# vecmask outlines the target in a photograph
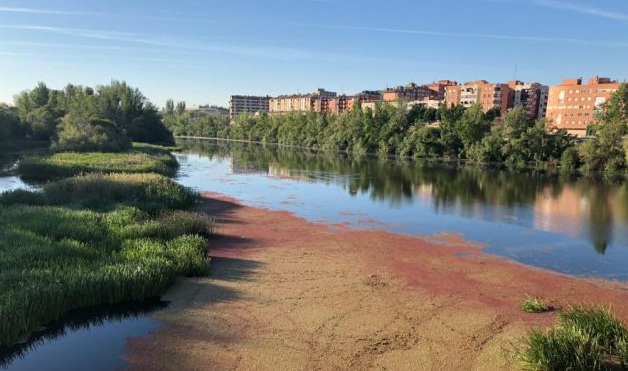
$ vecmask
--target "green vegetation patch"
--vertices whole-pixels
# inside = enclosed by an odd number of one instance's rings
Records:
[[[18,173],[26,179],[41,180],[47,180],[63,178],[88,173],[155,173],[167,176],[172,176],[176,173],[177,167],[176,159],[168,153],[158,154],[149,154],[142,151],[132,151],[124,153],[60,153],[49,156],[24,158],[19,164]]]
[[[0,194],[0,205],[15,205],[20,204],[36,206],[49,205],[66,205],[76,208],[86,208],[103,211],[114,209],[119,205],[132,206],[153,213],[166,210],[182,209],[191,206],[198,197],[196,193],[166,177],[156,174],[89,174],[46,183],[41,191],[33,191],[17,190]]]
[[[601,345],[611,353],[615,353],[619,349],[619,345],[624,341],[628,340],[628,331],[624,323],[618,319],[607,309],[600,307],[587,307],[578,306],[569,308],[566,312],[558,314],[558,320],[560,325],[566,327],[575,327],[592,336],[600,339]]]
[[[598,371],[605,370],[603,360],[603,351],[597,339],[575,328],[570,327],[566,328],[558,327],[545,332],[535,329],[529,331],[524,342],[524,348],[519,355],[519,365],[523,370],[536,371]]]
[[[599,307],[573,307],[558,315],[558,322],[556,326],[546,331],[536,329],[530,330],[522,341],[521,346],[516,352],[519,365],[523,370],[538,371],[590,371],[624,369],[628,364],[628,331],[624,323],[617,319],[609,310]]]
[[[207,241],[205,237],[211,230],[211,221],[199,215],[177,211],[176,215],[164,214],[152,220],[149,214],[135,208],[123,207],[106,213],[47,206],[12,206],[0,208],[0,347],[11,344],[43,323],[57,319],[68,310],[159,296],[178,275],[203,275],[207,269],[206,255]],[[176,226],[169,225],[176,216],[183,216]]]
[[[542,313],[547,312],[552,310],[552,308],[544,303],[541,299],[529,297],[523,301],[521,305],[521,309],[525,312],[530,313]]]

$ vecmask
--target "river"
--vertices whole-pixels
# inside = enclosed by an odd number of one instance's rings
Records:
[[[181,164],[178,181],[200,191],[218,192],[240,200],[247,205],[289,211],[310,221],[333,224],[344,223],[349,227],[374,228],[426,237],[444,234],[457,234],[482,245],[485,253],[499,255],[522,263],[571,275],[628,281],[628,186],[624,184],[611,184],[589,180],[537,174],[516,173],[449,164],[385,161],[372,158],[355,158],[337,154],[320,154],[306,150],[246,143],[185,139],[176,143],[184,150],[176,156]]]

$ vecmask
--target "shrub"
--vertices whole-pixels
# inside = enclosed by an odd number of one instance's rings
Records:
[[[541,313],[550,311],[552,309],[541,300],[537,298],[533,298],[529,297],[524,300],[521,305],[521,309],[525,312],[530,313]]]
[[[536,329],[530,330],[524,340],[524,347],[518,354],[518,361],[521,368],[525,370],[536,371],[600,371],[605,369],[603,361],[604,355],[603,350],[599,343],[598,338],[572,327],[559,327],[550,329],[546,332]]]
[[[628,331],[622,322],[612,315],[610,311],[601,307],[583,307],[578,306],[569,308],[566,312],[558,314],[558,320],[560,325],[566,327],[573,327],[593,337],[599,338],[600,344],[612,354],[619,348],[619,344],[628,339]]]
[[[582,163],[578,150],[574,147],[568,147],[563,153],[561,157],[560,163],[560,167],[562,171],[571,172],[575,171],[579,169]]]
[[[70,113],[63,118],[58,133],[58,138],[53,144],[53,149],[60,151],[85,152],[118,152],[130,148],[130,141],[121,128],[111,121],[85,117],[86,115]]]

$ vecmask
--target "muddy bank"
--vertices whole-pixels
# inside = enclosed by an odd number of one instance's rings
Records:
[[[601,281],[576,279],[524,266],[481,253],[480,249],[457,238],[425,239],[390,233],[337,228],[310,223],[286,213],[240,206],[236,201],[214,195],[208,195],[200,209],[216,216],[222,237],[213,241],[211,275],[205,278],[181,281],[165,298],[173,301],[173,307],[155,316],[168,325],[148,337],[129,341],[129,370],[508,370],[512,342],[531,326],[548,326],[554,322],[555,314],[524,314],[518,307],[526,295],[542,297],[557,308],[579,303],[592,303],[609,306],[623,319],[628,319],[628,285]]]

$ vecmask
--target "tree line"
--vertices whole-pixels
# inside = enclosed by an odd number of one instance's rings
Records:
[[[522,106],[512,109],[502,115],[496,109],[485,113],[479,105],[466,108],[459,106],[436,109],[414,106],[408,111],[403,105],[381,104],[373,111],[369,108],[363,109],[359,106],[351,112],[342,114],[296,113],[285,115],[240,115],[231,122],[217,117],[193,117],[172,108],[163,114],[166,126],[177,136],[198,136],[245,140],[300,146],[327,151],[344,151],[355,154],[378,154],[384,156],[460,159],[481,163],[501,163],[512,169],[563,169],[567,171],[602,172],[614,173],[626,169],[628,144],[625,139],[628,120],[628,85],[624,84],[596,113],[595,137],[580,142],[544,120],[531,120]],[[440,125],[430,125],[437,120]]]
[[[169,144],[173,142],[173,136],[164,125],[158,108],[147,99],[139,89],[131,87],[124,82],[113,81],[108,85],[98,86],[94,88],[69,84],[62,90],[49,89],[44,83],[39,83],[33,90],[20,92],[15,98],[14,105],[0,104],[0,140],[31,139],[51,142],[54,149],[66,151],[87,151],[114,152],[129,148],[132,142],[160,143]]]

